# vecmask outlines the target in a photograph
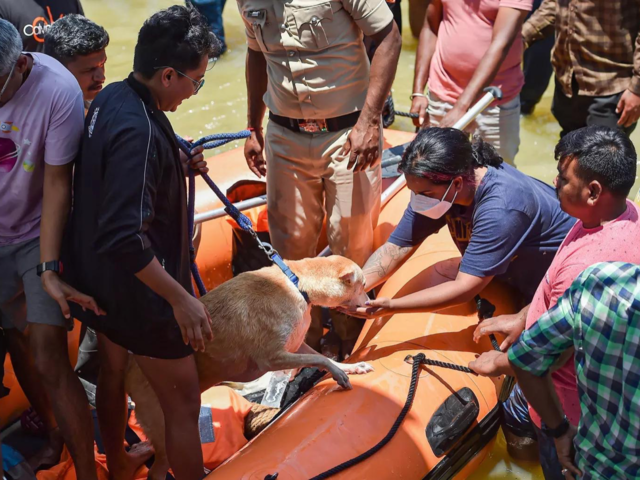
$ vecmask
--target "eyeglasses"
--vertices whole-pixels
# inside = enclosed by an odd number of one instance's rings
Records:
[[[205,79],[203,78],[199,81],[195,80],[189,76],[173,67],[167,66],[159,66],[161,67],[156,67],[154,68],[155,70],[167,68],[172,68],[179,74],[190,80],[193,83],[194,87],[194,95],[196,95],[205,83]]]
[[[1,98],[5,91],[13,74],[15,69],[16,63],[14,63],[4,84],[1,90],[0,91],[0,98]]]

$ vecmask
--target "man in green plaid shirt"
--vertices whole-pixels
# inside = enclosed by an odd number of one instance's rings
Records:
[[[567,478],[578,476],[583,479],[614,479],[627,480],[640,478],[640,265],[617,263],[599,263],[585,270],[558,301],[556,306],[543,315],[531,329],[525,331],[509,351],[508,357],[527,400],[540,415],[547,433],[554,437],[559,458]],[[563,353],[571,348],[575,349],[575,363],[582,415],[577,430],[568,422],[559,402],[550,378],[550,372]],[[572,445],[576,450],[575,458],[572,453]]]

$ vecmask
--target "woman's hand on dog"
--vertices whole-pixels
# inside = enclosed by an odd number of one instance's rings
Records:
[[[391,304],[392,300],[390,298],[382,297],[377,299],[368,301],[361,306],[344,308],[339,308],[339,310],[348,315],[359,318],[368,319],[373,319],[389,315],[393,313]]]
[[[178,301],[172,304],[174,315],[182,333],[183,340],[185,344],[190,344],[195,351],[205,351],[205,338],[210,341],[213,340],[212,322],[208,312],[204,304],[194,297],[185,292]]]

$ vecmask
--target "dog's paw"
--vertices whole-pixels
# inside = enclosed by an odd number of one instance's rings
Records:
[[[351,375],[360,374],[364,374],[374,371],[373,367],[369,364],[365,362],[357,362],[359,363],[352,364],[338,363],[339,368],[346,373]]]
[[[333,379],[342,387],[347,390],[351,390],[352,386],[348,377],[348,375],[345,371],[341,370],[339,370],[332,374]]]

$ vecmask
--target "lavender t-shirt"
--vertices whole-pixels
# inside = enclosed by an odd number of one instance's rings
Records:
[[[83,129],[84,115],[82,92],[74,76],[58,61],[43,54],[32,53],[33,67],[29,76],[10,101],[0,108],[0,245],[8,245],[39,237],[43,194],[44,170],[46,164],[58,166],[72,162],[77,154]]]

